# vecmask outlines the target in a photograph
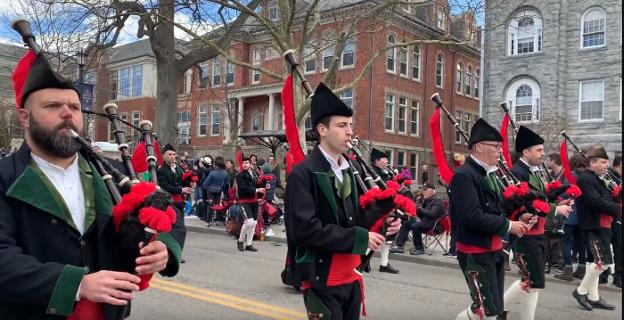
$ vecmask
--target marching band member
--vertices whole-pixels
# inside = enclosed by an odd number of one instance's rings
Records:
[[[577,183],[582,192],[577,201],[578,219],[579,225],[582,231],[585,244],[592,257],[588,257],[585,274],[578,288],[574,290],[573,296],[582,307],[589,311],[595,308],[610,310],[614,310],[615,306],[611,305],[599,296],[598,289],[599,276],[604,270],[613,269],[613,258],[610,246],[612,220],[622,217],[622,205],[617,203],[601,178],[606,173],[608,166],[608,156],[603,146],[598,145],[590,147],[586,154],[587,159],[587,169],[579,173]]]
[[[449,186],[451,219],[455,229],[457,257],[462,271],[468,284],[473,302],[471,306],[457,315],[456,320],[495,319],[502,314],[503,306],[504,275],[502,250],[503,246],[502,237],[508,233],[521,237],[528,228],[527,221],[511,221],[505,217],[501,208],[502,200],[502,187],[495,179],[494,174],[501,150],[502,137],[498,131],[482,119],[478,119],[472,129],[468,145],[470,155],[463,164],[456,169]]]
[[[539,295],[539,289],[545,288],[545,263],[546,241],[544,237],[544,226],[546,221],[545,217],[539,217],[536,225],[527,231],[525,235],[514,242],[513,250],[515,254],[519,252],[526,263],[529,274],[529,288],[525,288],[521,280],[514,281],[504,294],[505,314],[509,311],[513,304],[521,301],[521,319],[526,320],[534,319]],[[515,142],[515,150],[520,156],[519,160],[513,165],[511,171],[519,180],[527,182],[530,189],[546,192],[545,183],[539,175],[541,161],[544,156],[544,139],[526,127],[520,125]],[[557,214],[567,217],[572,210],[568,200],[560,205],[550,203],[550,210],[548,214],[552,217]],[[527,218],[531,215],[526,213]]]
[[[289,175],[285,194],[286,228],[289,247],[296,251],[294,267],[303,280],[304,302],[310,319],[329,318],[334,320],[349,319],[359,319],[360,306],[363,302],[362,276],[355,269],[360,263],[360,256],[366,254],[366,249],[377,250],[383,245],[385,238],[380,234],[368,231],[365,222],[363,210],[359,208],[356,182],[348,161],[341,155],[347,151],[352,140],[352,121],[353,111],[344,104],[331,90],[321,83],[314,94],[311,103],[311,118],[313,127],[320,140],[308,158],[298,164]],[[399,221],[391,223],[388,232],[389,236],[399,231]]]

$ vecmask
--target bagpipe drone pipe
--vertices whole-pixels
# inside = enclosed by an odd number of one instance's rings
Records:
[[[359,205],[364,209],[364,225],[370,226],[369,230],[377,232],[385,236],[386,232],[385,218],[392,216],[394,220],[402,216],[416,216],[416,205],[410,199],[396,193],[401,188],[395,181],[389,181],[387,185],[365,160],[357,147],[350,143],[349,151],[353,157],[343,154],[353,169],[355,179],[358,186],[364,193],[359,199]],[[304,159],[300,144],[294,114],[292,82],[294,76],[297,76],[307,97],[311,97],[313,93],[312,88],[301,72],[294,50],[287,50],[283,56],[290,67],[290,75],[287,79],[282,94],[282,99],[284,106],[284,117],[286,136],[291,147],[288,154],[294,153],[295,160],[294,164]],[[358,267],[358,271],[363,271],[374,252],[370,251]]]
[[[514,175],[509,168],[505,159],[501,153],[497,166],[498,169],[493,176],[494,182],[498,184],[502,191],[503,199],[502,208],[507,217],[512,220],[520,219],[521,213],[529,213],[533,215],[546,216],[549,211],[546,194],[529,188],[527,182],[520,182]],[[458,121],[448,110],[442,102],[438,93],[435,93],[430,99],[436,104],[436,111],[432,117],[431,125],[433,132],[437,123],[439,132],[439,111],[443,112],[457,132],[467,141],[469,141],[469,136],[467,132],[462,129]],[[442,143],[441,139],[434,139],[434,157],[440,170],[441,176],[446,183],[450,185],[452,173],[443,155]]]

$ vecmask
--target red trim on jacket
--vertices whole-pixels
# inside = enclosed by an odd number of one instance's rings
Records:
[[[539,218],[538,216],[538,221],[536,225],[532,228],[528,230],[525,234],[526,235],[543,235],[545,231],[544,231],[546,220],[545,218],[540,216]]]
[[[81,299],[76,305],[73,312],[67,318],[67,320],[104,320],[106,319],[102,303],[98,303],[85,299]]]
[[[603,213],[601,213],[600,216],[600,225],[602,228],[611,229],[612,223],[614,219],[614,217],[610,215]]]

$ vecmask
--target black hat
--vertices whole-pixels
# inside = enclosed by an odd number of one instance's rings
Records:
[[[163,154],[168,151],[172,151],[176,152],[176,151],[171,144],[167,143],[163,149],[162,152]]]
[[[20,103],[18,107],[23,107],[28,96],[32,93],[39,90],[50,88],[67,89],[74,90],[80,98],[80,93],[73,82],[73,81],[66,79],[53,71],[48,61],[43,53],[38,53],[29,68],[27,65],[22,65],[22,61],[27,64],[28,63],[27,59],[22,59],[16,69],[16,73],[28,70],[27,76],[20,91],[18,90],[18,86],[22,85],[18,80],[17,82],[14,74],[14,84],[16,93],[21,92]],[[28,52],[27,55],[32,53]]]
[[[250,161],[251,157],[255,155],[253,153],[248,156],[244,154],[242,150],[241,151],[241,160],[244,161]]]
[[[608,160],[609,158],[606,152],[606,151],[602,145],[595,145],[591,147],[590,147],[586,153],[586,157],[589,158],[599,158]]]
[[[373,162],[382,158],[387,158],[387,155],[383,152],[375,148],[373,148],[370,155],[371,161],[372,162]]]
[[[475,144],[482,141],[491,141],[502,142],[503,138],[497,129],[488,124],[486,121],[481,118],[479,118],[472,127],[468,143],[469,150]]]
[[[349,117],[353,116],[353,110],[344,104],[345,103],[331,91],[327,86],[322,83],[320,83],[315,92],[312,98],[311,105],[311,116],[312,128],[314,129],[320,120],[328,116],[336,115]]]
[[[520,126],[516,136],[515,145],[515,149],[517,153],[521,153],[525,149],[537,145],[544,144],[545,140],[537,134],[528,128],[524,126]]]

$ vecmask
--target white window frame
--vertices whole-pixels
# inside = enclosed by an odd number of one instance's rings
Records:
[[[398,134],[407,134],[408,116],[408,98],[404,96],[399,96],[398,100],[397,117],[397,126],[396,126]],[[401,110],[403,110],[403,119],[401,119]],[[401,130],[401,122],[403,125],[403,130]]]
[[[409,76],[409,51],[407,47],[400,47],[398,51],[398,60],[397,58],[398,65],[398,71],[400,76],[406,78],[410,77]]]
[[[134,64],[125,66],[112,70],[108,71],[109,86],[108,91],[109,100],[120,100],[136,98],[142,96],[143,72],[142,64]],[[127,95],[122,95],[121,78],[121,74],[122,70],[127,70],[128,77],[127,82],[127,88],[123,87],[127,90]],[[137,88],[139,88],[139,92],[136,92],[135,87],[135,81],[137,80],[135,76],[135,71],[140,69],[141,77],[141,86]]]
[[[139,127],[141,120],[141,115],[140,111],[133,111],[132,114],[132,124],[137,127]],[[139,137],[140,131],[136,130],[137,131],[133,130],[133,133],[132,138],[135,143],[139,143],[138,142],[141,137]]]
[[[605,89],[605,79],[589,79],[580,81],[579,82],[579,104],[578,121],[581,123],[600,122],[604,121],[605,113],[605,101],[604,97]],[[585,83],[589,83],[591,82],[602,82],[602,97],[601,95],[602,108],[601,117],[599,118],[585,119],[581,119],[582,109],[582,102],[593,102],[591,101],[582,101],[583,85]],[[597,101],[599,100],[594,100]]]
[[[233,63],[228,61],[226,64],[226,84],[229,86],[234,85],[236,76],[235,77],[236,71],[236,65]],[[229,78],[231,73],[231,82]]]
[[[215,57],[212,62],[211,79],[210,84],[211,82],[211,87],[219,87],[223,83],[222,70],[222,65],[221,60],[219,57]],[[215,84],[215,78],[219,76],[218,80],[219,78],[218,84]]]
[[[472,66],[468,65],[466,67],[466,73],[464,79],[465,84],[464,85],[464,94],[469,97],[473,95],[472,87],[473,71]]]
[[[355,107],[354,90],[355,89],[351,88],[344,91],[340,94],[340,100],[353,110],[355,111]],[[350,95],[347,94],[350,93]]]
[[[516,80],[508,86],[506,96],[506,100],[508,103],[511,115],[516,122],[520,124],[531,123],[538,123],[541,118],[541,107],[540,103],[541,87],[538,82],[531,78],[521,78]],[[531,88],[532,94],[532,121],[518,121],[516,117],[516,93],[518,89],[521,85],[527,85]]]
[[[442,8],[444,7],[439,6],[437,9],[437,13],[436,26],[437,28],[442,30],[446,30],[446,14],[444,9]]]
[[[348,38],[344,48],[341,54],[340,65],[340,69],[350,69],[355,67],[355,62],[356,54],[355,56],[356,44],[355,39],[351,38]],[[344,64],[345,59],[345,55],[350,53],[352,56],[352,63],[348,65]],[[349,49],[351,51],[346,51]]]
[[[533,9],[522,9],[517,12],[510,22],[507,28],[507,56],[518,56],[542,52],[543,48],[543,39],[542,35],[543,31],[543,22],[541,14],[537,11]],[[533,25],[534,31],[532,36],[533,38],[533,51],[524,53],[518,52],[519,32],[520,34],[519,25],[519,21],[525,17],[530,17],[533,21]]]
[[[412,80],[419,81],[420,83],[421,60],[420,47],[417,45],[413,45],[412,48],[412,65],[411,76]],[[415,68],[417,71],[417,75],[418,76],[414,77],[414,72]]]
[[[409,107],[410,113],[410,117],[409,130],[410,136],[415,137],[419,137],[420,127],[419,119],[420,117],[420,101],[417,99],[412,99],[411,102],[410,109]],[[412,124],[415,123],[416,129],[416,133],[413,133],[412,128]],[[413,114],[414,109],[415,111],[416,109],[416,119],[414,119]],[[416,104],[415,108],[414,104]]]
[[[396,74],[397,72],[397,50],[396,46],[391,48],[386,49],[386,71],[387,73]],[[387,45],[395,45],[396,43],[396,36],[393,34],[391,34],[387,36]],[[392,67],[388,68],[390,64],[389,65],[391,59],[392,63]]]
[[[463,77],[464,68],[463,63],[459,62],[456,67],[456,76],[455,74],[456,81],[455,85],[456,93],[461,94],[463,94],[463,82],[464,84]]]
[[[270,1],[267,5],[267,18],[273,22],[281,20],[280,19],[279,8],[277,4],[277,1]]]
[[[456,107],[456,112],[455,110],[454,116],[459,124],[460,128],[463,128],[463,117],[464,111],[460,110]],[[454,130],[455,133],[454,138],[454,144],[462,144],[463,137],[462,136],[458,130]]]
[[[260,113],[258,112],[253,112],[251,117],[250,120],[250,131],[258,131],[263,130],[263,124],[260,117]],[[254,122],[257,122],[257,129],[254,129]]]
[[[599,7],[594,6],[587,9],[583,14],[581,20],[580,31],[581,29],[580,36],[580,49],[591,49],[600,48],[606,46],[607,40],[607,24],[606,13],[603,9]],[[594,11],[600,11],[604,20],[603,23],[603,31],[591,32],[597,34],[601,32],[603,33],[603,37],[604,41],[601,45],[584,46],[584,36],[586,35],[585,28],[585,21],[588,14]]]
[[[408,168],[413,177],[413,181],[417,181],[418,177],[418,173],[419,165],[418,166],[419,158],[419,153],[415,151],[413,151],[409,153],[409,155]],[[414,161],[412,166],[411,160],[412,156],[414,156]]]
[[[434,83],[437,88],[444,88],[444,72],[445,58],[440,52],[437,56],[436,54],[435,76]],[[439,75],[440,80],[440,84],[437,83],[438,75]],[[440,67],[440,73],[438,74],[438,64]]]
[[[284,128],[283,110],[282,106],[278,105],[276,105],[274,109],[273,126],[273,130],[283,130]]]
[[[387,132],[393,133],[394,131],[394,118],[396,99],[394,94],[387,93],[385,97],[384,110],[384,124],[383,122],[384,131]],[[387,112],[387,108],[389,107],[391,108],[390,112],[390,116],[388,120],[388,119]],[[392,128],[388,129],[386,125],[389,119]]]
[[[316,51],[315,47],[311,44],[304,48],[304,74],[313,74],[317,72],[318,68],[318,53],[314,51]],[[308,70],[308,63],[312,62],[314,67],[313,70]]]
[[[206,137],[208,133],[209,121],[209,114],[208,116],[209,110],[209,106],[198,106],[198,115],[197,119],[198,123],[197,130],[197,136],[200,137]],[[206,120],[205,124],[203,124],[202,123],[202,116],[205,116],[205,120]],[[202,129],[201,131],[202,125],[205,126],[205,131],[202,135]]]
[[[260,66],[262,61],[261,53],[257,50],[252,50],[252,65],[255,66]],[[251,69],[251,84],[256,84],[260,83],[261,79],[261,75],[260,71],[253,69]],[[257,80],[256,78],[257,75]]]
[[[394,149],[390,148],[391,149],[385,149],[383,150],[386,155],[387,155],[388,160],[388,164],[391,166],[395,165],[394,164]]]
[[[475,99],[479,99],[480,89],[480,69],[476,69],[475,74],[475,83],[473,89],[473,95]]]
[[[397,150],[397,161],[396,168],[401,167],[401,169],[406,166],[407,166],[407,158],[408,152],[399,150],[398,152]],[[401,154],[403,159],[401,162]]]
[[[210,115],[210,133],[209,131],[210,136],[219,136],[221,133],[221,126],[223,122],[221,111],[221,106],[219,105],[213,105],[211,106]],[[216,134],[214,131],[214,126],[217,125],[218,127],[218,131]]]
[[[210,65],[208,61],[204,61],[199,64],[199,82],[198,86],[200,89],[204,89],[210,86],[210,82],[212,74],[211,74],[209,66],[211,66]],[[206,79],[204,85],[202,85],[202,81],[204,74]]]
[[[329,68],[336,53],[335,50],[335,41],[334,34],[330,32],[326,32],[323,37],[322,44],[323,48],[322,52],[321,67],[321,71],[327,71]],[[331,58],[327,65],[326,64],[326,58]]]

